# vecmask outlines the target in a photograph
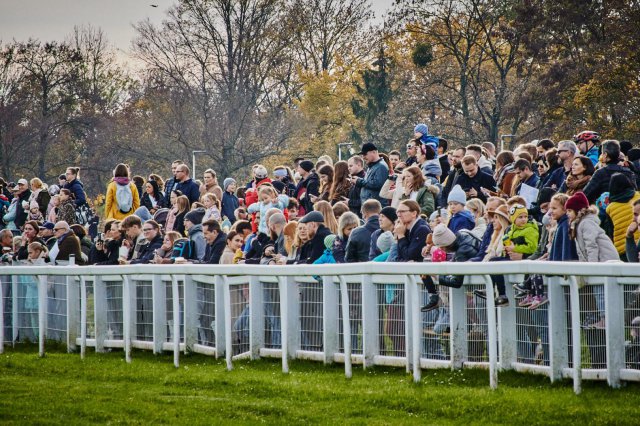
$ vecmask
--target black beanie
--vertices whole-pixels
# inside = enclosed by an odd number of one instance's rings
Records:
[[[307,172],[309,172],[314,168],[314,164],[311,161],[307,160],[303,160],[305,161],[301,161],[299,164],[300,167]]]
[[[640,149],[636,148],[631,148],[627,153],[628,160],[633,162],[640,159]]]
[[[283,182],[275,180],[271,182],[271,184],[274,188],[278,194],[282,194],[286,186]]]
[[[385,216],[386,217],[391,221],[395,223],[398,217],[395,208],[387,206],[388,207],[384,207],[381,211],[380,214]]]
[[[552,197],[556,194],[556,190],[553,189],[549,187],[545,187],[540,190],[537,201],[537,205],[539,206],[545,203],[549,203],[550,202]]]
[[[196,209],[188,212],[185,216],[185,220],[188,220],[195,225],[201,224],[204,216],[205,214],[205,209],[203,208],[198,208]]]
[[[616,173],[612,175],[609,186],[609,192],[610,197],[615,195],[622,194],[626,191],[631,190],[629,189],[634,189],[633,184],[625,174],[621,173]]]

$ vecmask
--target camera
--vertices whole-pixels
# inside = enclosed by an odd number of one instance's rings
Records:
[[[388,180],[392,181],[396,181],[398,176],[396,175],[398,174],[396,174],[388,176]]]

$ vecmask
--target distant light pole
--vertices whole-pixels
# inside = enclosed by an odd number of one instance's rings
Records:
[[[510,145],[515,139],[516,135],[508,134],[504,135],[501,135],[500,137],[501,141],[500,152],[504,151],[504,147],[505,143],[508,145]]]
[[[197,176],[196,173],[196,154],[205,153],[208,151],[200,150],[193,150],[192,153],[192,176],[195,180]]]
[[[339,143],[338,146],[338,160],[342,162],[342,151],[343,147],[347,148],[347,152],[349,155],[353,155],[355,151],[352,147],[353,143]]]

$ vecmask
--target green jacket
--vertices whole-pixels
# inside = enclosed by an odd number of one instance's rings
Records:
[[[428,217],[432,214],[435,209],[435,197],[432,191],[434,191],[428,185],[419,189],[417,194],[416,201],[420,206],[421,210],[421,214],[423,214]],[[403,193],[399,200],[405,200],[411,198]],[[433,188],[438,188],[434,186]]]
[[[537,248],[539,237],[539,230],[538,225],[532,222],[528,222],[521,228],[517,228],[514,224],[510,228],[507,237],[514,245],[514,252],[529,255],[534,253]]]

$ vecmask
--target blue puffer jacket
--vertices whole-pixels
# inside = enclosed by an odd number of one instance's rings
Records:
[[[76,197],[74,202],[76,206],[80,206],[86,203],[86,196],[84,190],[83,183],[78,179],[74,179],[74,180],[65,184],[64,188],[69,190]]]
[[[379,161],[369,164],[364,178],[360,178],[357,180],[355,185],[360,189],[360,198],[362,203],[369,199],[376,199],[381,202],[383,207],[388,205],[388,200],[380,196],[380,190],[389,176],[389,171],[387,165],[382,158]]]
[[[227,191],[223,191],[223,196],[221,208],[221,214],[224,218],[226,216],[232,224],[236,221],[234,214],[235,210],[239,207],[239,201],[236,195]]]
[[[463,229],[467,229],[472,230],[475,226],[475,220],[473,216],[470,212],[466,210],[462,210],[451,217],[449,222],[448,227],[453,233],[457,233],[459,231]]]

